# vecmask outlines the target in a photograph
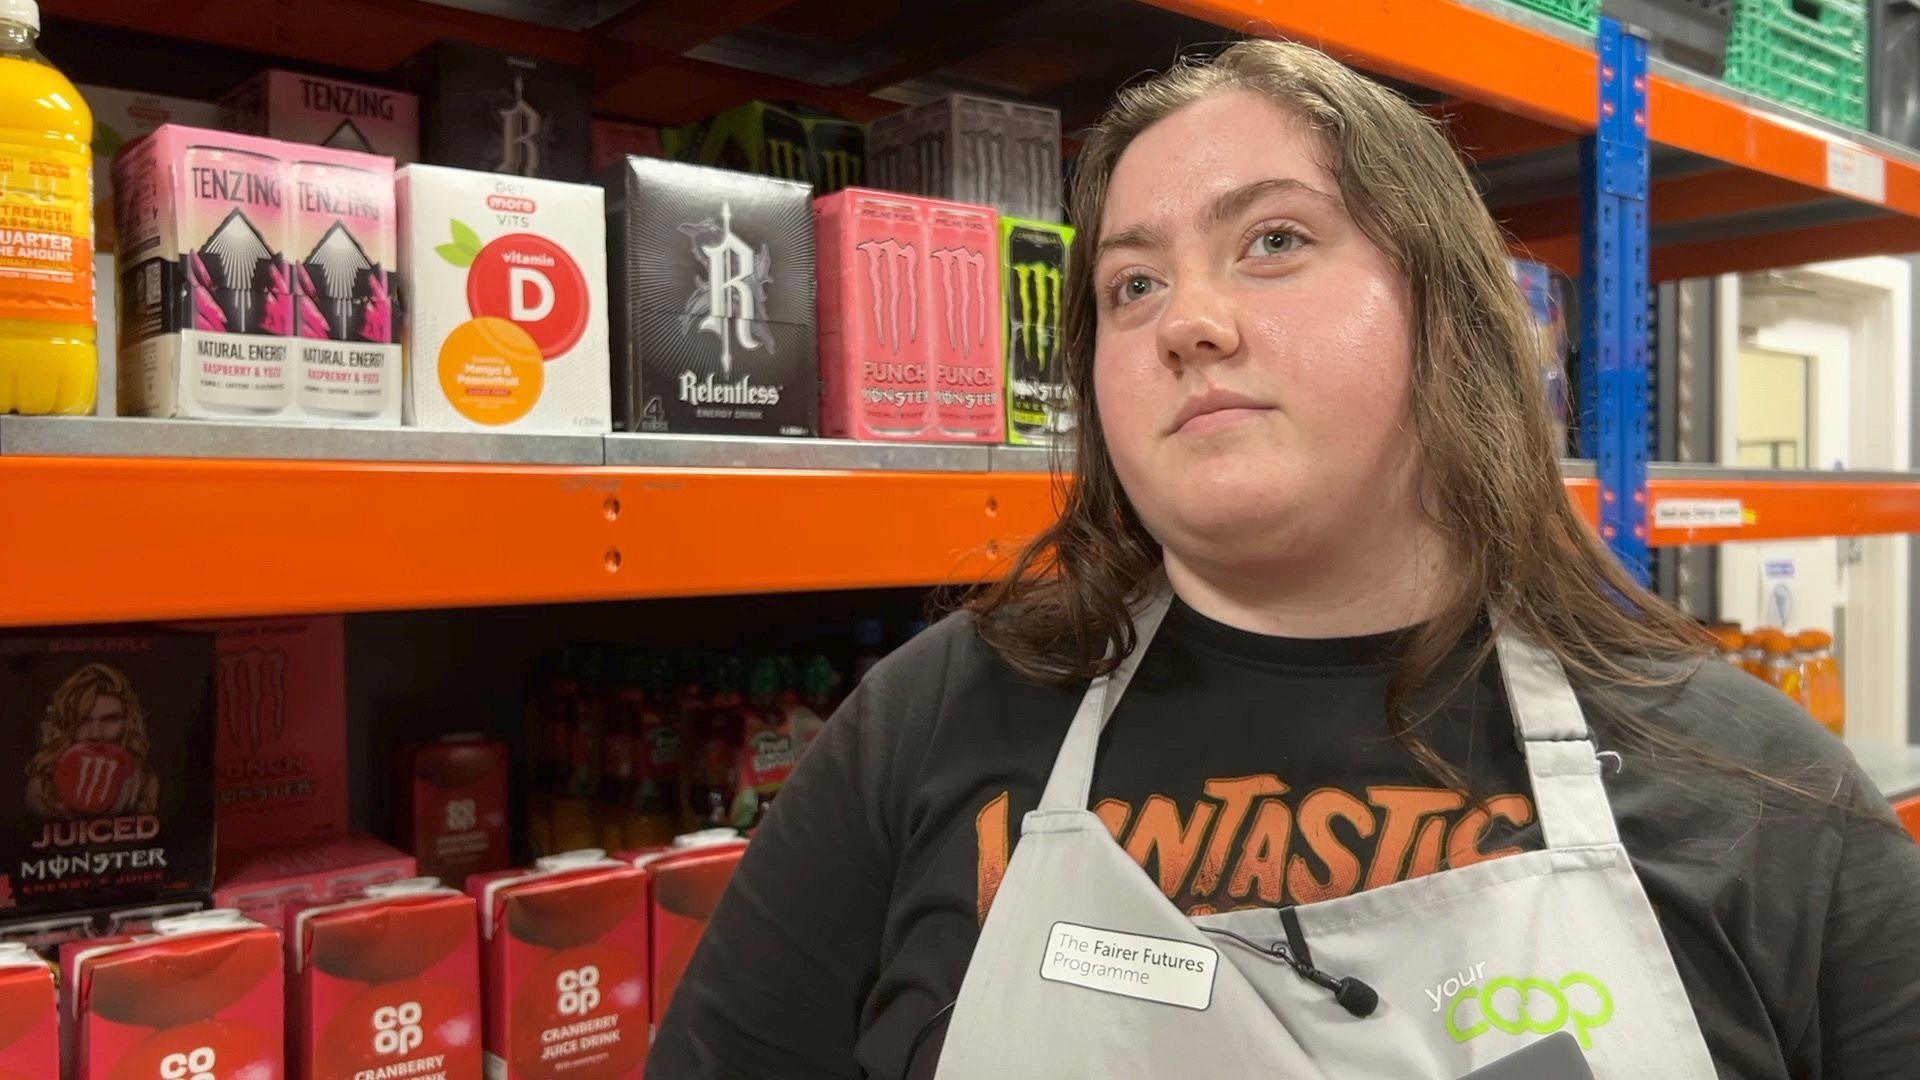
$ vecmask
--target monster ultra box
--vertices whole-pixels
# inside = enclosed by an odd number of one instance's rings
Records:
[[[401,267],[410,290],[406,337],[407,423],[433,429],[595,434],[610,430],[606,273],[603,195],[599,187],[428,166],[411,166],[399,172],[397,191],[401,223]]]
[[[878,188],[993,206],[1005,215],[1047,221],[1063,221],[1060,118],[1057,110],[1001,100],[956,94],[873,121],[868,130],[868,183]]]
[[[403,75],[422,101],[421,161],[437,165],[573,182],[585,181],[590,175],[592,78],[588,69],[547,59],[512,54],[462,42],[443,39],[406,63]]]
[[[0,786],[0,919],[64,910],[177,900],[207,891],[213,873],[214,791],[208,775],[214,747],[213,640],[207,635],[139,633],[85,637],[0,637],[0,760],[8,763],[9,780]]]
[[[1074,230],[1070,226],[1005,217],[1000,220],[1001,288],[1006,330],[1007,441],[1017,445],[1050,445],[1064,439],[1075,426],[1063,349],[1062,302]]]
[[[321,76],[275,69],[267,70],[233,90],[221,102],[221,126],[236,131],[289,141],[391,157],[403,165],[419,158],[419,105],[414,94]]]
[[[608,192],[608,244],[613,293],[622,301],[614,320],[615,423],[622,431],[810,436],[818,426],[813,216],[808,185],[732,171],[635,156],[628,159],[602,180]]]

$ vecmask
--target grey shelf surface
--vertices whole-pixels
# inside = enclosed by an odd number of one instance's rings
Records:
[[[724,468],[857,471],[984,472],[990,468],[991,448],[983,445],[954,445],[862,442],[829,439],[633,434],[615,434],[604,437],[606,465],[676,468]]]
[[[604,444],[600,435],[548,435],[451,432],[196,421],[174,419],[0,416],[0,455],[309,460],[438,463],[597,465],[604,463]]]
[[[1889,800],[1894,801],[1920,796],[1920,746],[1901,746],[1848,742],[1863,770]]]

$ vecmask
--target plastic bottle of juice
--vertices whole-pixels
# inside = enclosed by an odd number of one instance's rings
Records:
[[[1838,736],[1844,736],[1844,686],[1841,679],[1837,661],[1832,652],[1832,636],[1826,631],[1810,630],[1801,632],[1795,639],[1796,648],[1806,657],[1805,668],[1809,710],[1818,721]]]
[[[1737,667],[1744,667],[1744,653],[1746,646],[1746,636],[1738,625],[1724,623],[1713,626],[1711,632],[1718,645],[1720,658]]]
[[[1741,665],[1751,674],[1764,680],[1768,680],[1768,655],[1764,645],[1768,635],[1778,633],[1776,629],[1768,627],[1759,627],[1748,633],[1745,638],[1745,648],[1742,654]]]
[[[0,0],[0,413],[85,414],[93,412],[97,389],[97,359],[94,297],[91,168],[92,113],[71,82],[34,49],[39,27],[39,11],[33,0]]]
[[[1770,628],[1754,634],[1765,657],[1762,677],[1796,702],[1803,702],[1800,668],[1793,658],[1791,641],[1783,631]]]

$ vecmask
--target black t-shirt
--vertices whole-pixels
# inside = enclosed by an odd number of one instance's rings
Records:
[[[977,936],[1027,811],[1034,809],[1084,687],[1041,687],[1013,673],[962,614],[944,621],[875,668],[826,727],[756,835],[659,1032],[648,1073],[666,1080],[929,1076]],[[1871,1079],[1920,1076],[1920,850],[1902,833],[1843,747],[1758,679],[1713,661],[1672,687],[1609,694],[1604,706],[1635,712],[1724,760],[1711,767],[1613,745],[1594,694],[1581,693],[1602,748],[1623,753],[1608,787],[1623,839],[1649,895],[1722,1077]],[[1541,845],[1524,765],[1495,663],[1466,674],[1419,730],[1466,777],[1471,799],[1434,780],[1388,732],[1384,706],[1394,636],[1312,641],[1265,637],[1216,624],[1176,601],[1107,728],[1093,781],[1093,808],[1165,893],[1190,913],[1320,900]],[[1774,792],[1738,773],[1747,767],[1834,795],[1829,804]]]

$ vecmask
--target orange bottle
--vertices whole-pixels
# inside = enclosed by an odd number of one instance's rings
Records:
[[[1751,640],[1756,640],[1764,657],[1761,677],[1797,702],[1802,702],[1802,679],[1798,664],[1794,661],[1790,639],[1780,630],[1770,628],[1755,632]]]
[[[1769,672],[1769,658],[1765,644],[1770,635],[1780,634],[1779,630],[1769,627],[1760,627],[1745,635],[1745,646],[1740,664],[1751,674],[1761,679],[1770,681]]]
[[[1711,627],[1709,631],[1717,642],[1720,658],[1736,666],[1744,667],[1744,654],[1746,646],[1746,636],[1737,624],[1723,623]]]
[[[1832,635],[1826,631],[1810,630],[1801,632],[1795,639],[1795,646],[1806,657],[1805,664],[1808,709],[1821,724],[1838,736],[1845,736],[1844,685],[1837,660],[1832,651]]]

